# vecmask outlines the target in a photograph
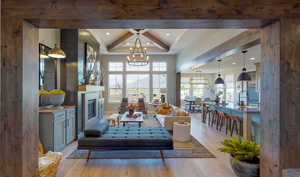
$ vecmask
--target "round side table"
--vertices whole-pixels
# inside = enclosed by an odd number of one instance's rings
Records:
[[[174,122],[173,127],[173,135],[174,141],[184,142],[191,141],[191,137],[190,133],[191,129],[190,127],[191,127],[190,123],[186,122],[182,123],[176,122]]]

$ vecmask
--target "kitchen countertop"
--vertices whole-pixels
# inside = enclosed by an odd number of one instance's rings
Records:
[[[213,102],[204,102],[204,104],[210,105],[216,107],[222,108],[229,109],[241,112],[252,113],[260,113],[260,108],[257,106],[247,106],[247,108],[240,108],[240,106],[233,104],[227,104],[225,105],[221,104],[217,104]]]
[[[61,111],[65,109],[75,108],[75,106],[67,105],[63,105],[65,106],[61,106],[49,108],[41,108],[39,109],[39,113],[53,113]]]

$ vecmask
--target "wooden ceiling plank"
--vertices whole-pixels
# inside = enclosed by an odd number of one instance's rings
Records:
[[[121,37],[117,39],[113,42],[107,46],[107,50],[110,51],[123,42],[127,40],[134,35],[133,33],[129,32],[128,32],[122,36]]]
[[[149,32],[148,31],[142,34],[144,36],[158,45],[162,48],[166,50],[168,52],[170,48],[170,46],[165,43],[161,40]]]

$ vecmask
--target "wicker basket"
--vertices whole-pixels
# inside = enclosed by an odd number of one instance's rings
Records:
[[[52,152],[50,151],[43,156],[39,158],[39,177],[55,177],[58,167],[62,157],[62,154],[59,152]]]

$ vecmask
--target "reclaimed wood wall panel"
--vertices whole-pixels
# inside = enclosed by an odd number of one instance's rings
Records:
[[[79,84],[78,77],[78,46],[78,29],[62,29],[61,32],[61,46],[62,50],[64,50],[66,54],[66,58],[61,60],[61,88],[66,91],[66,95],[65,104],[68,105],[76,105],[77,103],[77,89]]]
[[[23,176],[33,176],[37,175],[38,163],[37,154],[38,156],[38,145],[37,147],[39,136],[38,132],[39,126],[38,122],[39,116],[38,117],[39,94],[38,90],[39,86],[38,82],[39,68],[39,62],[38,60],[39,56],[38,33],[38,29],[31,24],[27,22],[23,21],[23,63],[22,86],[23,94],[22,98],[23,114],[22,128],[23,138],[22,136],[23,147],[22,151],[23,157]]]
[[[1,114],[0,123],[1,127],[0,132],[0,155],[1,159],[0,164],[0,176],[37,177],[37,168],[38,164],[37,157],[38,153],[37,149],[38,139],[38,62],[38,29],[32,25],[20,19],[12,18],[2,14],[2,34],[1,45],[2,60],[1,65]]]
[[[173,0],[169,1],[163,0],[122,0],[118,1],[96,0],[82,1],[66,0],[62,1],[44,0],[10,0],[7,5],[7,9],[10,16],[21,16],[27,19],[66,19],[70,20],[91,19],[273,19],[282,16],[295,16],[300,15],[300,2],[295,0],[255,0],[249,1],[233,0],[229,1],[215,0],[184,0]]]
[[[262,43],[261,80],[261,104],[262,126],[261,175],[265,177],[280,177],[282,168],[299,168],[300,154],[299,155],[300,143],[300,136],[299,132],[300,120],[297,115],[300,115],[300,108],[299,104],[300,94],[300,51],[298,50],[300,47],[300,19],[283,18],[278,22],[273,24],[262,29],[262,35],[261,39]]]
[[[244,19],[240,20],[234,19],[195,19],[191,20],[187,19],[164,19],[163,17],[155,20],[151,19],[134,20],[132,19],[125,20],[113,19],[93,19],[79,20],[75,19],[71,20],[61,19],[30,19],[31,23],[41,28],[65,28],[70,29],[85,28],[94,29],[92,28],[109,29],[119,28],[130,29],[173,29],[171,28],[180,29],[197,29],[201,28],[210,29],[222,29],[226,28],[230,29],[234,28],[238,29],[245,28],[249,29],[252,28],[259,28],[266,25],[271,23],[274,20],[262,19]]]
[[[280,38],[281,41],[280,46],[280,58],[281,56],[280,65],[280,107],[281,111],[280,126],[280,136],[281,140],[280,155],[281,168],[300,168],[300,155],[299,151],[300,147],[300,135],[299,133],[300,121],[299,117],[300,113],[300,102],[299,104],[300,96],[300,41],[300,17],[298,18],[285,18],[281,19],[281,23]]]

